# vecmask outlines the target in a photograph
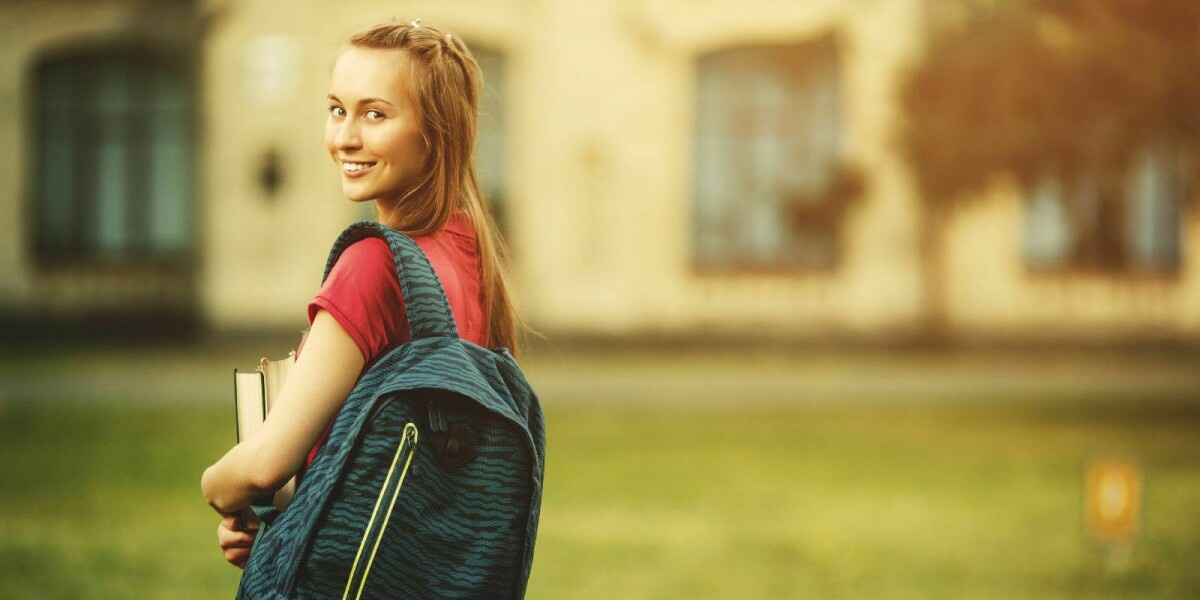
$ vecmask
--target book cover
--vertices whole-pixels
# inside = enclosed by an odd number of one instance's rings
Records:
[[[273,361],[264,357],[257,368],[251,372],[234,371],[235,397],[235,423],[238,443],[252,438],[256,435],[273,407],[280,392],[295,361],[294,350],[285,358]],[[293,477],[273,497],[272,504],[281,510],[291,501],[295,491],[295,478]],[[245,509],[241,517],[243,526],[247,528],[254,528],[260,526],[260,521],[250,509]]]

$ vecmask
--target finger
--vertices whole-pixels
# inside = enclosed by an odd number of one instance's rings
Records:
[[[221,522],[222,525],[233,531],[242,531],[242,526],[241,519],[235,515],[225,515]]]
[[[247,532],[233,531],[227,528],[222,524],[218,529],[218,538],[219,544],[222,548],[233,547],[249,546],[253,544],[255,536]]]
[[[239,568],[244,568],[249,557],[250,551],[247,549],[238,548],[236,549],[229,549],[224,552],[225,559],[231,564]]]
[[[219,546],[224,549],[233,548],[248,548],[252,546],[254,542],[253,536],[231,535],[226,535],[218,537]]]

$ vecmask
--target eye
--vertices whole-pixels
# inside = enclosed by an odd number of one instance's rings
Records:
[[[346,111],[342,107],[338,106],[330,106],[329,111],[330,115],[336,117],[342,117],[346,116]]]
[[[366,118],[373,120],[379,120],[384,118],[383,113],[377,110],[372,109],[365,112]]]

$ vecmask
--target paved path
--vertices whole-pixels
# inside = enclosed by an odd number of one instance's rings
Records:
[[[610,345],[599,347],[538,347],[523,362],[528,375],[546,406],[639,405],[651,399],[662,405],[697,404],[759,405],[861,401],[874,402],[926,402],[991,400],[1104,402],[1131,399],[1200,402],[1200,353],[1193,350],[968,350],[737,350],[726,348],[656,348]],[[233,368],[253,369],[263,348],[285,354],[293,341],[270,339],[264,342],[210,341],[189,346],[99,345],[21,350],[10,343],[0,348],[0,400],[55,401],[117,401],[135,403],[224,403],[231,394]]]
[[[857,402],[956,402],[976,400],[1037,401],[1048,399],[1090,402],[1137,400],[1194,401],[1200,406],[1200,355],[1194,352],[1169,351],[1147,352],[1100,350],[1010,350],[922,351],[918,350],[748,351],[690,349],[676,352],[608,349],[599,351],[541,352],[527,367],[528,374],[546,400],[572,404],[594,402],[613,404],[640,403],[651,397],[662,403],[708,403],[755,404]]]

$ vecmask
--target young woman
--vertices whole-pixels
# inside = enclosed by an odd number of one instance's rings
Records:
[[[374,201],[380,222],[413,237],[428,257],[445,291],[461,337],[482,346],[516,348],[514,316],[503,275],[501,244],[481,194],[472,162],[482,81],[479,67],[461,39],[414,22],[408,25],[379,25],[355,35],[333,65],[325,135],[326,147],[340,175],[344,194],[354,202]],[[253,499],[269,495],[312,462],[332,420],[362,373],[378,358],[409,339],[403,300],[389,247],[373,237],[354,244],[343,253],[308,310],[311,327],[277,403],[257,437],[238,444],[205,471],[201,484],[207,502],[224,517],[218,528],[218,540],[228,562],[244,567],[255,533],[239,529],[235,515]]]

